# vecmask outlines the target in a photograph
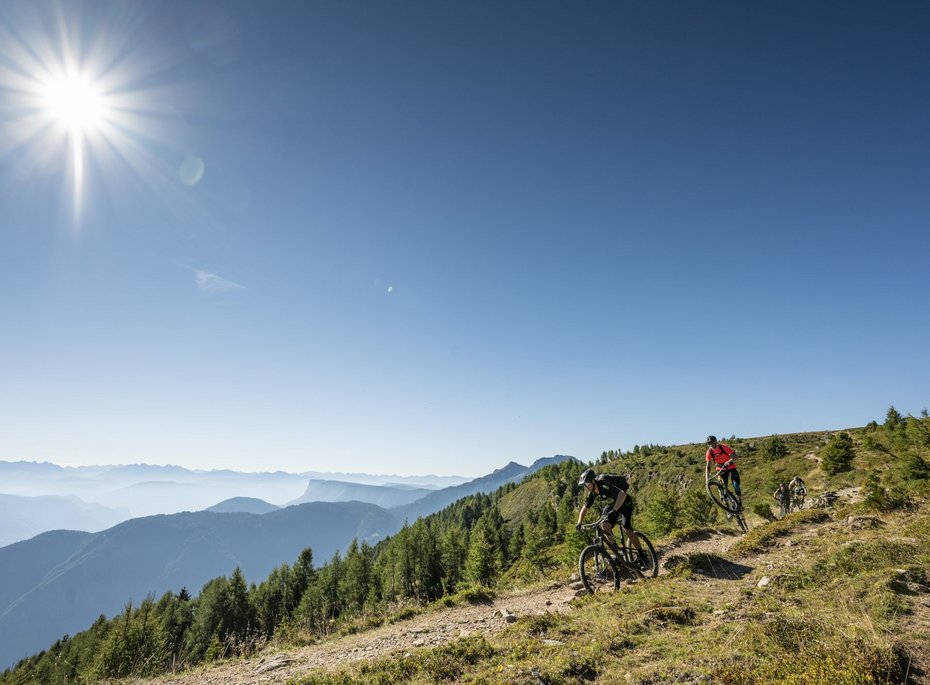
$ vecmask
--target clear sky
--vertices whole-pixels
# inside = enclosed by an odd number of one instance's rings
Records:
[[[481,474],[512,460],[524,463],[559,452],[591,460],[607,449],[702,440],[708,433],[749,436],[860,425],[883,416],[889,403],[915,415],[930,402],[930,5],[923,2],[393,2],[6,2],[0,11],[0,457],[72,464],[146,462],[210,468]]]

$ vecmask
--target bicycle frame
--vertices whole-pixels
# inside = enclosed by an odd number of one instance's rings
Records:
[[[618,567],[633,574],[636,578],[642,578],[643,574],[639,569],[632,565],[624,559],[621,551],[626,541],[622,526],[620,526],[622,543],[617,541],[615,536],[612,535],[613,542],[617,547],[616,551],[612,549],[609,543],[606,543],[607,535],[603,529],[602,524],[607,521],[607,517],[605,515],[595,522],[581,525],[582,530],[595,530],[593,544],[599,547],[617,563]]]

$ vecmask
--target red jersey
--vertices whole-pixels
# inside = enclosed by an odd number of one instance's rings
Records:
[[[719,443],[713,448],[709,448],[706,453],[706,461],[710,462],[713,461],[717,469],[721,470],[722,465],[731,459],[734,454],[734,450],[724,443]],[[723,470],[731,470],[736,468],[735,463],[732,463]]]

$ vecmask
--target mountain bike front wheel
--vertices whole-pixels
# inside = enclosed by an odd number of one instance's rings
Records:
[[[707,483],[706,488],[709,495],[714,502],[725,511],[734,514],[740,511],[741,507],[739,501],[718,481],[712,481]]]
[[[583,550],[579,558],[579,571],[582,583],[587,590],[592,593],[612,591],[620,587],[620,579],[615,561],[604,549],[597,545],[590,545]]]

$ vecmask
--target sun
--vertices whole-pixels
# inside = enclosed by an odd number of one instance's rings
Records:
[[[202,159],[184,174],[172,173],[190,146],[185,140],[192,135],[178,112],[188,92],[174,80],[183,59],[151,42],[141,31],[149,11],[141,6],[128,10],[119,2],[112,11],[102,9],[77,16],[61,3],[23,3],[20,9],[0,19],[0,171],[15,169],[10,174],[15,181],[60,176],[71,191],[74,230],[80,229],[85,201],[96,193],[110,191],[138,178],[152,192],[166,198],[175,191],[178,178],[187,186],[195,185],[203,174]],[[146,48],[134,47],[142,41]]]
[[[46,113],[55,124],[61,126],[73,135],[81,135],[100,126],[106,119],[106,111],[105,100],[98,85],[88,75],[72,72],[63,76],[52,79],[45,83],[42,90],[42,101]]]
[[[84,168],[85,148],[91,139],[102,133],[109,122],[112,113],[107,106],[106,96],[98,81],[88,73],[80,71],[75,65],[67,65],[56,75],[50,75],[38,81],[36,91],[39,107],[45,118],[68,139],[71,152],[75,218],[79,214],[84,182]]]

